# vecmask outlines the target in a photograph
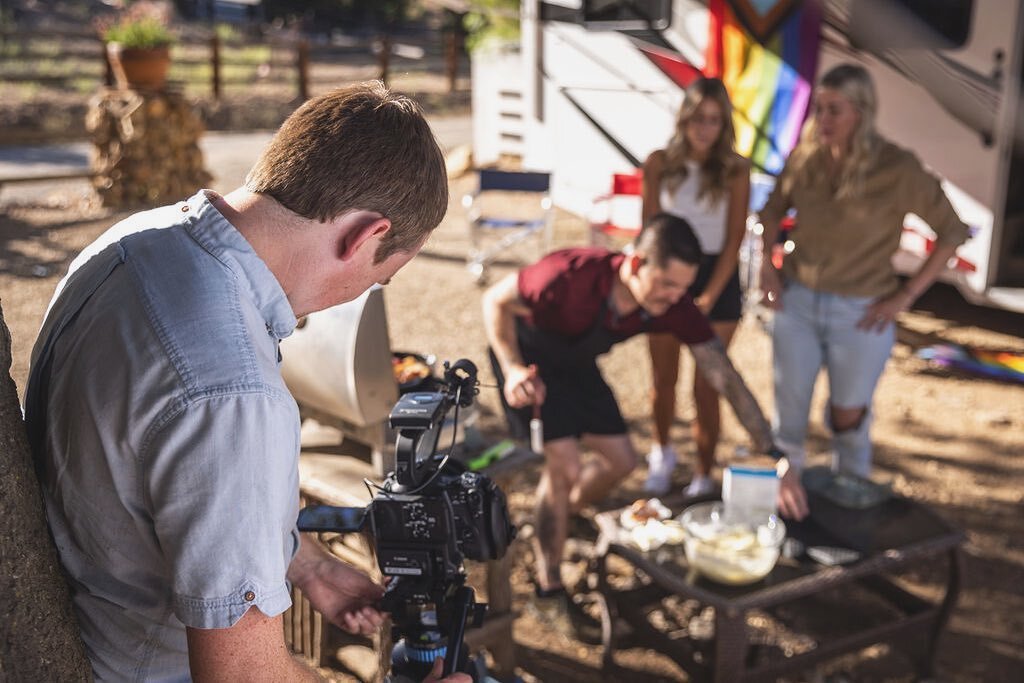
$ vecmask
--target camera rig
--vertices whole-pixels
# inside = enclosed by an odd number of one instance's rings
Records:
[[[446,365],[442,379],[436,381],[432,391],[416,391],[402,395],[389,414],[389,425],[396,430],[396,465],[365,508],[310,506],[300,511],[298,522],[299,531],[324,532],[365,532],[372,538],[379,569],[389,580],[379,609],[391,613],[393,626],[392,681],[422,680],[429,672],[435,657],[444,656],[444,674],[462,671],[478,679],[480,666],[468,657],[463,639],[467,621],[479,626],[486,612],[486,605],[476,602],[473,589],[467,585],[463,559],[482,561],[502,558],[515,535],[504,494],[488,476],[470,471],[452,456],[454,445],[444,454],[438,453],[438,442],[447,413],[454,408],[454,421],[457,426],[459,408],[470,406],[477,391],[477,368],[470,360],[462,359]]]

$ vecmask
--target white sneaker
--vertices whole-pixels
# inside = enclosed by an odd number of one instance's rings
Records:
[[[685,497],[696,497],[709,494],[714,491],[715,486],[713,481],[709,477],[698,475],[693,478],[685,491]]]
[[[671,486],[671,476],[676,464],[676,453],[670,448],[660,448],[655,446],[647,456],[649,472],[644,485],[645,492],[662,495],[668,492]]]

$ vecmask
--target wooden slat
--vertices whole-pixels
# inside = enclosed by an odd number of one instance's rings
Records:
[[[16,184],[38,182],[47,182],[68,180],[87,179],[93,178],[96,174],[88,170],[83,170],[49,174],[43,174],[23,176],[0,176],[0,186],[7,184]]]

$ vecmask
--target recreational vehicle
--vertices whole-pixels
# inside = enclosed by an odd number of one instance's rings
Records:
[[[816,76],[839,62],[858,62],[871,71],[881,100],[878,125],[884,136],[915,152],[939,177],[962,219],[972,227],[972,238],[961,247],[944,276],[970,301],[1024,312],[1024,68],[1024,0],[633,0],[564,0],[556,2],[523,1],[520,41],[473,56],[474,153],[480,166],[512,158],[525,169],[551,172],[554,204],[585,217],[597,197],[607,192],[613,174],[634,172],[650,152],[667,142],[685,85],[700,73],[722,77],[734,101],[738,147],[769,186],[798,138]],[[911,272],[931,248],[930,231],[918,218],[908,214],[897,268]]]

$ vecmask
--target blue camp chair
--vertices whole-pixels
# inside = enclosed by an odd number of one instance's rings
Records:
[[[539,172],[507,171],[482,168],[478,173],[479,179],[477,190],[463,198],[463,205],[467,212],[471,244],[467,260],[467,269],[478,285],[486,283],[488,265],[505,252],[529,239],[538,243],[533,257],[538,257],[548,252],[551,246],[553,207],[550,195],[550,173]]]

